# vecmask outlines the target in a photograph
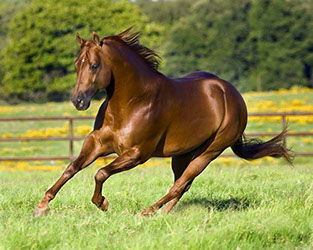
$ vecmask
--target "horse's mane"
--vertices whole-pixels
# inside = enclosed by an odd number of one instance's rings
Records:
[[[151,68],[156,71],[158,70],[159,62],[160,57],[159,56],[155,51],[141,44],[140,45],[139,39],[141,34],[140,30],[139,32],[129,32],[131,31],[133,27],[131,27],[119,34],[106,37],[103,38],[101,42],[105,40],[116,40],[124,43],[131,49],[139,55],[150,67]]]

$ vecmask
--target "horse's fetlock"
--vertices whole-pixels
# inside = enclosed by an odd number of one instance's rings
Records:
[[[91,202],[94,204],[98,204],[98,202],[96,198],[94,197],[92,197]]]

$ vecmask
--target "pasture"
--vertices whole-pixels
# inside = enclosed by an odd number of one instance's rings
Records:
[[[144,218],[136,215],[164,195],[171,186],[173,180],[170,168],[166,162],[157,167],[149,168],[139,168],[113,176],[104,184],[104,193],[111,204],[107,213],[98,210],[90,201],[94,186],[93,174],[97,171],[93,168],[86,169],[73,178],[60,192],[55,200],[51,202],[51,211],[47,217],[33,218],[31,214],[35,204],[41,199],[46,188],[56,180],[62,171],[31,171],[1,172],[0,196],[1,212],[0,232],[2,236],[0,248],[7,249],[130,249],[242,249],[281,248],[288,249],[313,247],[313,215],[312,211],[313,199],[312,187],[313,169],[311,164],[298,164],[295,170],[281,163],[253,166],[248,163],[244,166],[229,166],[221,164],[215,164],[205,170],[195,181],[189,192],[187,192],[169,216],[160,214],[150,218]]]
[[[312,191],[313,170],[311,157],[300,157],[295,160],[295,169],[291,169],[283,160],[268,158],[251,162],[235,158],[218,158],[196,179],[191,188],[169,215],[158,214],[150,218],[143,218],[136,215],[167,193],[173,182],[173,177],[169,159],[152,159],[141,167],[113,176],[104,185],[104,194],[110,203],[109,210],[105,213],[97,209],[90,201],[94,187],[94,175],[99,167],[107,163],[100,160],[70,180],[51,203],[51,211],[47,217],[33,218],[31,214],[35,206],[42,197],[45,191],[61,174],[67,163],[59,161],[39,162],[0,162],[0,249],[116,249],[250,249],[277,248],[292,249],[296,248],[307,249],[313,248],[313,195]],[[270,112],[313,111],[313,92],[307,89],[294,88],[289,91],[284,90],[267,93],[248,93],[244,95],[249,112]],[[22,104],[14,106],[0,106],[1,117],[95,115],[100,102],[95,100],[87,112],[77,112],[70,103],[51,103],[43,105]],[[67,155],[68,142],[15,142],[0,144],[0,157]],[[0,137],[30,136],[65,136],[68,132],[65,122],[48,122],[1,123]],[[247,132],[279,132],[281,128],[280,120],[274,117],[267,118],[254,118],[249,120]],[[287,143],[296,151],[313,152],[313,137],[289,137]],[[312,117],[298,117],[289,120],[291,131],[312,131]],[[75,135],[85,135],[91,130],[93,121],[85,121],[75,124]],[[75,154],[79,151],[82,142],[75,142]]]

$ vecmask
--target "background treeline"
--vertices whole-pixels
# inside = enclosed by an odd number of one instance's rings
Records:
[[[193,71],[199,70],[212,72],[231,82],[242,91],[253,90],[269,90],[283,87],[287,88],[293,85],[313,86],[313,0],[294,1],[290,0],[175,0],[164,0],[154,1],[148,0],[126,1],[98,0],[0,0],[0,47],[1,51],[0,72],[0,99],[12,102],[33,101],[68,100],[70,91],[75,84],[76,76],[73,64],[79,49],[74,39],[77,31],[84,37],[91,37],[91,30],[95,30],[102,36],[115,34],[136,23],[136,29],[142,31],[142,43],[158,51],[163,58],[160,71],[172,77],[178,77]]]

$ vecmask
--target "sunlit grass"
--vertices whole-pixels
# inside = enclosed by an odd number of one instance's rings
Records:
[[[42,197],[45,191],[61,174],[61,170],[52,172],[34,171],[1,172],[0,181],[0,248],[7,249],[36,248],[43,249],[199,249],[262,249],[266,248],[281,249],[309,249],[313,247],[312,235],[313,223],[312,207],[313,203],[313,169],[310,164],[300,164],[294,170],[283,164],[278,165],[274,164],[237,166],[215,164],[209,167],[196,179],[191,188],[184,196],[169,216],[159,214],[151,218],[143,218],[135,215],[155,202],[165,194],[173,183],[173,176],[168,163],[158,163],[161,165],[151,168],[139,168],[115,175],[104,184],[104,194],[110,202],[109,212],[103,213],[90,202],[94,187],[94,167],[84,170],[68,182],[51,204],[50,214],[43,218],[34,218],[30,215],[35,205]]]

